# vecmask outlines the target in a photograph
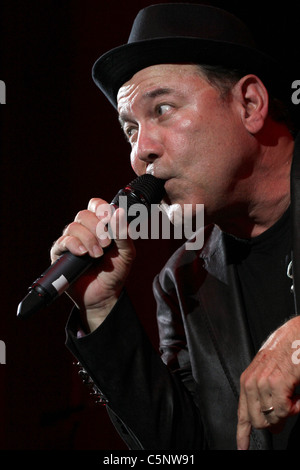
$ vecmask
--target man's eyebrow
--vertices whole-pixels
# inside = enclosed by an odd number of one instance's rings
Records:
[[[143,98],[148,98],[153,99],[160,96],[172,94],[176,92],[174,89],[167,87],[161,87],[145,93],[143,96]]]
[[[130,122],[131,120],[130,116],[126,113],[121,113],[123,114],[119,114],[118,119],[122,129],[124,129],[124,126],[126,122]]]

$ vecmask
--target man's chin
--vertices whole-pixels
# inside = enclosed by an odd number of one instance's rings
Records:
[[[173,225],[178,226],[176,225],[181,225],[183,221],[183,215],[182,208],[180,204],[169,204],[166,202],[162,202],[160,205],[162,212],[166,214],[169,220]]]
[[[186,204],[172,203],[174,204],[168,203],[165,199],[160,203],[160,207],[163,213],[165,213],[169,220],[174,226],[178,226],[184,224],[189,224],[191,227],[196,219],[196,221],[200,218],[198,217],[203,217],[204,211],[204,204]]]

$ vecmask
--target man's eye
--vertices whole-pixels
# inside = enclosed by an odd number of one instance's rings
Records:
[[[157,113],[160,115],[162,115],[169,111],[171,109],[171,105],[166,104],[162,104],[157,106]]]
[[[137,129],[134,127],[129,127],[125,129],[124,130],[125,134],[128,139],[128,140],[133,136]]]

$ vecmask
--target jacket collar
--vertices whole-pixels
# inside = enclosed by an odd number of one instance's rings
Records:
[[[295,144],[292,167],[291,170],[291,206],[292,228],[292,243],[293,247],[292,254],[292,262],[293,284],[295,304],[295,309],[297,314],[300,314],[300,132],[295,140]]]

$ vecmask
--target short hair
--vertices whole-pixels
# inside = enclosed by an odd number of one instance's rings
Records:
[[[199,71],[201,76],[205,78],[210,84],[219,90],[223,99],[227,99],[233,87],[241,78],[247,74],[246,72],[240,69],[230,69],[219,65],[195,64]],[[292,134],[296,131],[296,125],[291,112],[290,105],[281,99],[274,96],[269,91],[269,115],[274,121],[282,123],[286,125]]]

